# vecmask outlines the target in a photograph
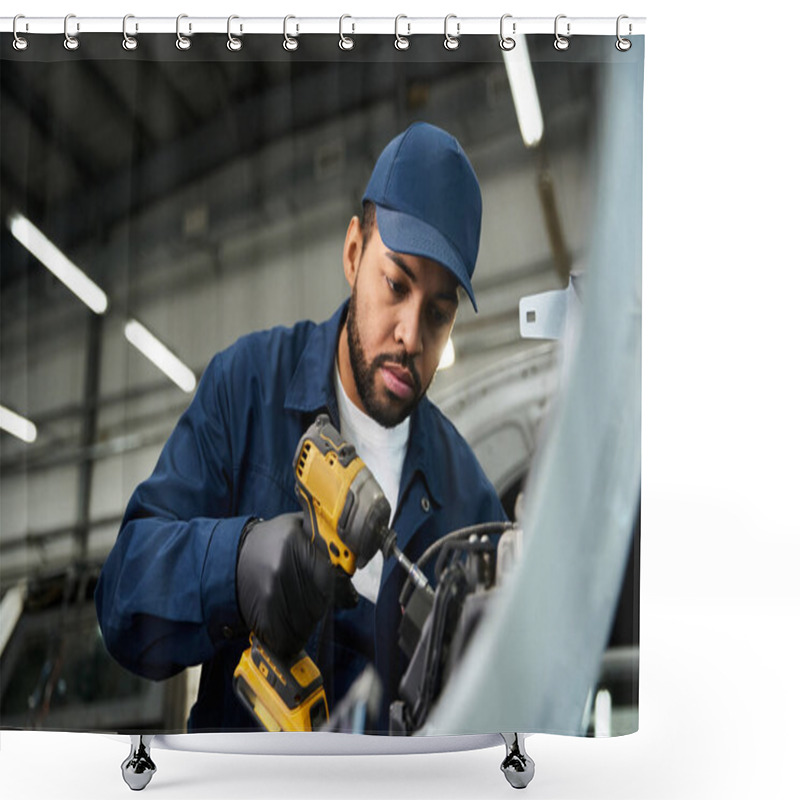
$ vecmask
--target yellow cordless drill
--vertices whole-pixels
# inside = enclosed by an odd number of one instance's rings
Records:
[[[356,569],[364,567],[380,548],[386,558],[394,555],[419,587],[428,587],[423,573],[397,548],[395,533],[389,528],[390,506],[379,485],[351,444],[346,443],[326,415],[320,415],[300,440],[294,458],[295,490],[304,508],[307,529],[311,532],[312,540],[325,547],[332,564],[352,576]],[[251,633],[251,647],[245,650],[234,672],[234,683],[237,694],[263,726],[270,731],[309,731],[318,729],[328,720],[328,707],[319,670],[304,650],[287,661],[279,659]]]

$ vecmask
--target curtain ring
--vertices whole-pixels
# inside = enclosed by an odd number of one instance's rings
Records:
[[[398,15],[395,19],[395,40],[394,45],[397,50],[406,51],[410,46],[410,40],[406,37],[410,36],[410,23],[407,23],[407,36],[401,36],[399,32],[399,21],[402,19],[407,19],[407,15]]]
[[[458,49],[460,43],[459,39],[460,29],[460,22],[457,21],[456,26],[456,36],[451,36],[448,32],[448,23],[450,19],[457,19],[457,14],[449,14],[445,17],[444,26],[444,33],[445,37],[443,45],[446,49],[452,51]]]
[[[17,33],[17,21],[20,19],[25,19],[24,15],[19,14],[14,17],[12,29],[13,31],[13,46],[15,50],[20,51],[27,49],[28,45],[28,41]],[[26,24],[26,30],[27,28],[27,22]]]
[[[289,20],[297,19],[291,15],[287,15],[284,19],[284,39],[283,46],[286,51],[295,51],[298,47],[299,43],[297,38],[289,37],[287,29]],[[296,33],[299,33],[299,24],[296,28]]]
[[[231,15],[228,19],[227,26],[228,41],[226,45],[229,51],[235,52],[240,50],[243,44],[241,38],[234,37],[231,32],[231,24],[234,19],[239,19],[239,17],[235,15]],[[240,33],[242,29],[240,25]]]
[[[125,50],[130,51],[134,50],[138,47],[138,42],[135,36],[130,36],[127,32],[127,20],[136,18],[132,14],[128,14],[123,17],[122,30],[123,37],[122,46]],[[138,23],[136,23],[135,28],[138,32]]]
[[[504,23],[506,19],[512,18],[512,14],[505,14],[501,17],[500,24],[499,44],[502,50],[507,51],[513,50],[516,45],[516,41],[511,37],[506,37],[503,32],[504,28]],[[516,24],[512,22],[512,33],[516,33]]]
[[[558,26],[559,20],[568,18],[565,14],[560,14],[555,17],[554,30],[555,39],[554,44],[555,49],[559,51],[564,51],[568,49],[570,45],[569,37],[571,34],[571,26],[570,22],[567,22],[567,33],[566,37],[560,34],[558,30]]]
[[[183,35],[180,30],[180,23],[183,18],[188,18],[188,14],[179,14],[176,20],[176,33],[177,37],[176,42],[176,47],[180,50],[184,51],[189,49],[191,47],[191,43],[190,39]],[[189,25],[189,30],[191,33],[191,22]]]
[[[617,40],[614,46],[621,52],[626,52],[632,47],[632,43],[630,39],[624,38],[621,36],[620,29],[620,24],[623,19],[629,19],[627,15],[621,15],[617,18],[616,31]],[[629,22],[628,29],[629,36],[632,31],[632,26]]]
[[[74,14],[66,14],[64,22],[64,34],[65,38],[63,44],[66,50],[75,51],[79,46],[79,42],[77,36],[71,36],[68,31],[68,24],[70,19],[77,16]],[[76,24],[76,31],[79,31],[79,24]]]
[[[343,34],[343,23],[345,19],[352,19],[351,15],[345,14],[340,17],[339,24],[339,32],[340,38],[339,45],[340,49],[347,51],[352,50],[355,44],[354,39]],[[352,22],[352,33],[355,29],[355,25]]]

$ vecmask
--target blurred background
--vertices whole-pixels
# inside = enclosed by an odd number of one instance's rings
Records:
[[[123,54],[118,37],[99,36],[67,59],[59,36],[37,44],[36,55],[16,54],[4,39],[0,75],[0,400],[4,423],[0,438],[0,591],[3,595],[0,646],[0,718],[2,726],[70,730],[180,729],[196,691],[195,669],[160,684],[136,678],[109,659],[99,636],[92,599],[96,579],[133,488],[148,474],[211,356],[249,331],[307,318],[322,321],[349,295],[340,260],[345,231],[380,151],[391,138],[418,118],[443,127],[460,139],[483,187],[484,222],[474,285],[480,314],[462,305],[452,336],[452,362],[442,367],[429,393],[469,441],[512,516],[560,381],[564,354],[559,342],[520,337],[520,298],[579,282],[596,204],[597,106],[604,73],[589,36],[566,57],[554,52],[551,37],[527,37],[530,56],[522,62],[532,76],[540,114],[539,130],[512,97],[514,66],[505,63],[495,37],[471,37],[453,54],[424,37],[398,55],[388,37],[359,37],[357,49],[340,59],[336,37],[313,36],[289,57],[274,36],[248,40],[241,54],[227,52],[224,37],[209,36],[178,54],[173,36],[155,37],[135,53]],[[599,736],[636,729],[639,671],[632,671],[638,642],[638,526],[600,679],[604,713],[588,729]],[[83,300],[66,284],[64,260],[92,282]]]

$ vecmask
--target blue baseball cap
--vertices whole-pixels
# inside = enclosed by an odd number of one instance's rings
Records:
[[[482,207],[481,193],[476,175],[466,155],[455,137],[443,130],[427,123],[416,122],[389,143],[378,158],[362,199],[372,201],[376,207],[376,218],[381,239],[392,251],[428,258],[442,265],[452,273],[467,293],[476,312],[477,308],[471,283],[479,248]]]

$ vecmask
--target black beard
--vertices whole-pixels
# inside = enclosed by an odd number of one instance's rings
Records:
[[[416,407],[427,390],[421,391],[421,381],[415,365],[406,352],[399,354],[380,354],[368,365],[360,338],[356,321],[356,291],[354,286],[346,321],[348,348],[351,366],[358,394],[368,415],[382,426],[388,428],[396,426],[408,417]],[[404,402],[387,389],[386,393],[394,402],[381,402],[376,389],[376,375],[381,366],[387,363],[397,364],[409,370],[413,380],[415,392],[411,399]]]

